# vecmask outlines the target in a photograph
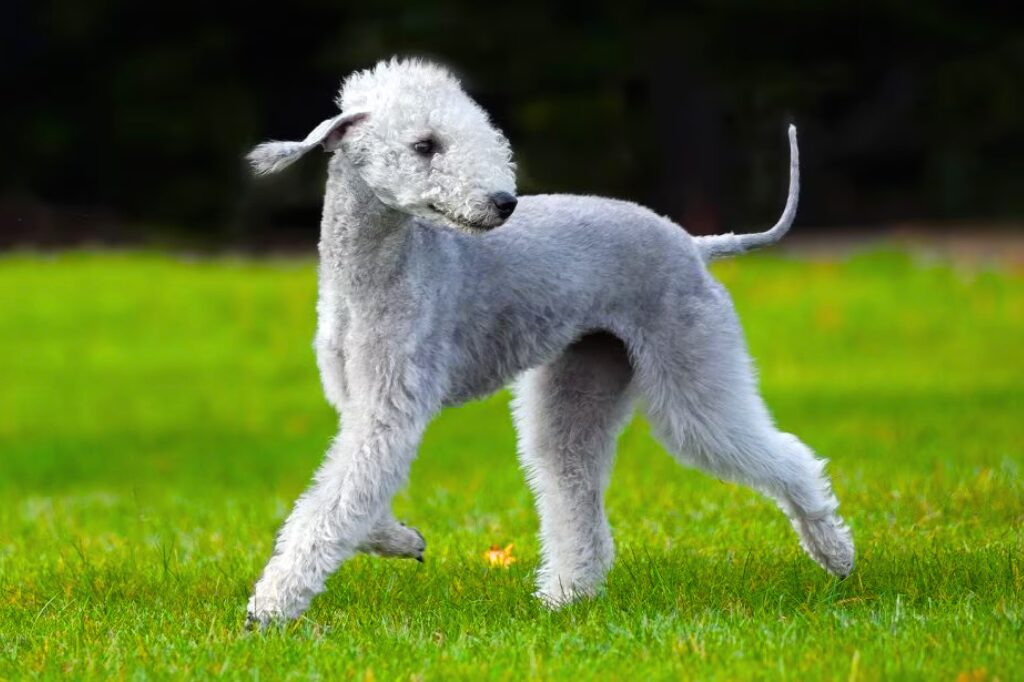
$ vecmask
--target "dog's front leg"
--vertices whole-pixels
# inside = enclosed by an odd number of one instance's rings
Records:
[[[345,372],[345,363],[344,342],[350,322],[350,312],[349,307],[342,294],[339,293],[337,284],[328,273],[329,268],[321,267],[317,306],[317,328],[313,345],[315,352],[323,389],[327,402],[340,413],[343,405],[349,396]]]
[[[326,579],[365,542],[374,525],[387,511],[392,497],[405,480],[427,419],[378,411],[348,423],[332,445],[310,488],[300,497],[278,536],[274,552],[254,590],[248,605],[247,619],[250,624],[263,625],[271,621],[297,618],[306,608],[314,596],[323,590]]]
[[[369,533],[359,547],[358,551],[384,557],[413,558],[422,562],[426,545],[426,541],[418,529],[406,525],[396,519],[390,511],[385,511],[378,519]],[[334,342],[318,333],[314,346],[325,396],[330,404],[340,413],[343,405],[347,399],[344,372],[344,358],[341,348]]]
[[[314,347],[324,395],[328,403],[339,413],[347,398],[347,393],[344,372],[344,357],[339,344],[334,340],[327,338],[323,338],[318,334]]]

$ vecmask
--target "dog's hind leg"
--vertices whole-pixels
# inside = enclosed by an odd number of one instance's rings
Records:
[[[518,434],[520,459],[533,492],[540,519],[542,559],[537,578],[537,596],[553,608],[579,597],[592,594],[601,585],[613,559],[613,544],[604,508],[604,496],[614,455],[615,440],[629,414],[632,400],[629,391],[632,371],[623,342],[608,333],[595,333],[581,338],[552,363],[526,372],[515,385],[514,411]]]
[[[825,463],[795,436],[777,431],[756,387],[753,370],[734,316],[729,309],[715,313],[713,320],[691,324],[692,333],[659,344],[660,355],[643,349],[637,355],[637,392],[642,394],[652,426],[666,448],[684,464],[695,466],[722,478],[746,484],[772,497],[789,517],[807,553],[830,572],[842,577],[853,571],[854,547],[849,529],[836,512],[838,504],[825,471]]]

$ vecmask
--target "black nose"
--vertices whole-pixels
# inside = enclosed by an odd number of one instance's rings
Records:
[[[498,214],[503,218],[508,218],[513,212],[517,204],[517,198],[511,194],[506,192],[497,192],[490,197],[493,204]]]

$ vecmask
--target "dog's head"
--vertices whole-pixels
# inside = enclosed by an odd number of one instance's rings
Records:
[[[381,202],[403,212],[441,222],[466,231],[488,230],[503,223],[515,208],[515,169],[507,139],[492,125],[486,113],[462,89],[458,80],[448,70],[422,61],[393,59],[347,77],[336,100],[342,113],[321,123],[302,142],[269,142],[258,146],[247,156],[258,174],[280,171],[317,145],[335,153],[329,172],[341,172],[344,167],[353,168]]]

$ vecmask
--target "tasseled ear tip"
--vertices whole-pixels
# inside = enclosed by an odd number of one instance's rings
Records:
[[[261,144],[254,148],[246,157],[256,175],[266,175],[280,171],[293,163],[309,150],[309,146],[301,142],[279,141],[273,141]]]

